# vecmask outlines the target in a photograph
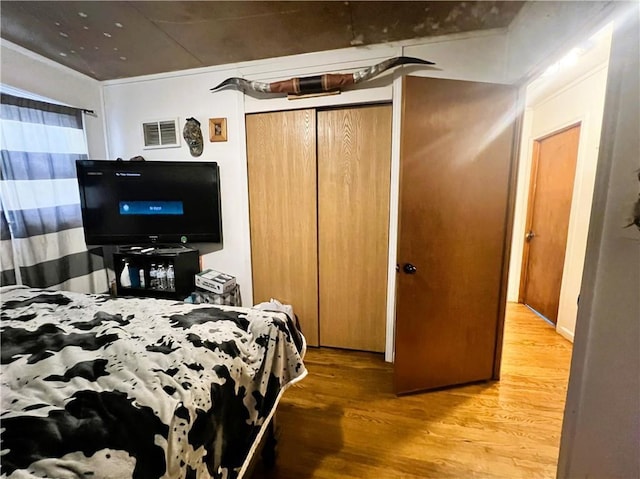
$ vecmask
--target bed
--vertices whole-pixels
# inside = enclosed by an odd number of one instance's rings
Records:
[[[186,303],[145,298],[125,298],[15,287],[1,288],[1,402],[0,428],[2,477],[109,478],[171,478],[190,479],[213,478],[227,479],[244,477],[284,390],[307,374],[302,358],[305,351],[305,340],[287,314],[256,309]]]

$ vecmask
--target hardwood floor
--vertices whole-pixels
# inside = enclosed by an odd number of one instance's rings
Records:
[[[392,365],[384,362],[381,354],[310,348],[305,359],[309,376],[285,392],[278,409],[279,443],[277,465],[272,471],[256,470],[253,479],[360,478],[383,478],[551,478],[555,476],[572,344],[553,331],[552,327],[521,305],[508,304],[501,380],[397,398],[392,391]]]

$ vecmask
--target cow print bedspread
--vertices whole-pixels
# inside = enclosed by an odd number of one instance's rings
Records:
[[[0,419],[2,477],[101,478],[235,478],[243,476],[250,458],[285,387],[307,375],[302,360],[304,340],[286,314],[223,306],[195,305],[166,300],[123,298],[12,287],[1,290],[1,390],[2,412]]]

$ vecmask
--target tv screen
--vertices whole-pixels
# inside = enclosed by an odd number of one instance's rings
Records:
[[[141,161],[137,162],[78,160],[76,164],[86,244],[91,245],[120,244],[222,242],[220,186],[218,165],[214,162]]]

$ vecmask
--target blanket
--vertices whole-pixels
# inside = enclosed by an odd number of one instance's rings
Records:
[[[109,478],[225,478],[241,478],[285,388],[307,375],[303,360],[305,341],[287,314],[236,307],[188,304],[174,301],[145,298],[114,298],[107,296],[11,287],[1,291],[1,453],[2,477]]]

